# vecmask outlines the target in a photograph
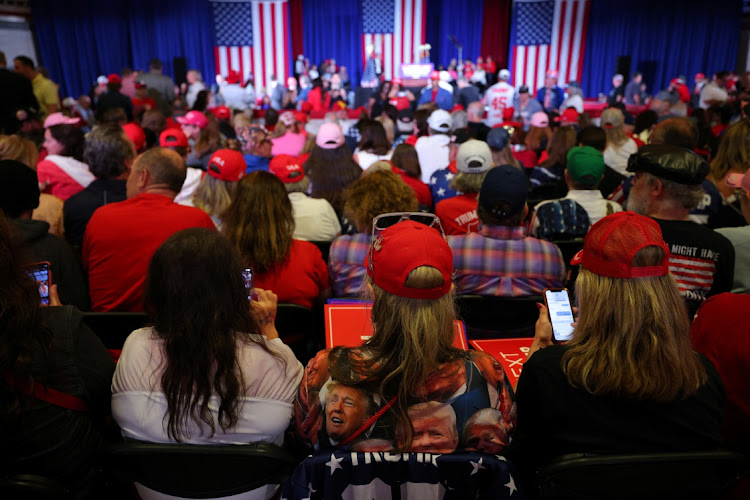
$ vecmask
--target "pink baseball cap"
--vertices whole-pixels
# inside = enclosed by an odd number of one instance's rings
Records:
[[[176,117],[177,122],[183,125],[192,125],[202,129],[208,126],[208,120],[206,116],[202,112],[191,110],[186,113],[184,117]]]
[[[213,153],[209,160],[207,169],[208,175],[220,180],[232,182],[237,182],[243,178],[247,167],[243,156],[239,151],[228,149],[220,149]]]
[[[81,122],[81,118],[73,118],[65,116],[62,112],[56,112],[47,116],[44,122],[43,127],[46,129],[53,126],[62,124],[67,125],[77,125]]]
[[[735,188],[739,188],[743,189],[746,193],[750,193],[750,169],[744,174],[737,173],[729,174],[724,182],[731,187]]]
[[[436,299],[442,297],[450,291],[452,285],[453,255],[448,243],[438,230],[416,221],[407,220],[389,227],[380,234],[372,244],[372,254],[366,257],[364,263],[367,273],[376,285],[391,294],[402,297],[418,299]],[[415,269],[423,266],[434,267],[442,274],[443,280],[440,286],[424,289],[407,287],[405,283],[410,273]]]
[[[542,111],[538,111],[532,115],[530,121],[530,125],[539,128],[543,128],[549,126],[549,118],[546,113]]]
[[[295,183],[301,181],[304,177],[304,170],[297,157],[281,154],[273,157],[270,161],[269,170],[278,177],[286,184]]]
[[[325,123],[321,125],[316,137],[316,144],[323,149],[335,149],[343,145],[345,141],[341,127],[335,123]]]

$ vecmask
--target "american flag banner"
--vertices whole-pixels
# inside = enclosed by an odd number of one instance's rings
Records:
[[[257,1],[237,0],[212,1],[215,40],[216,44],[214,48],[216,73],[225,76],[232,70],[238,72],[245,82],[251,75],[255,78],[256,92],[263,88],[268,89],[272,75],[276,75],[279,82],[283,84],[289,73],[289,25],[289,7],[286,0]]]
[[[418,46],[425,43],[426,29],[426,0],[362,0],[362,59],[364,64],[367,59],[366,47],[373,45],[375,52],[381,55],[383,75],[387,81],[399,76],[401,63],[418,63]]]
[[[545,73],[550,69],[559,70],[559,83],[581,79],[590,4],[590,0],[514,0],[511,24],[511,45],[510,50],[511,72],[514,86],[528,85],[532,93],[544,85]]]

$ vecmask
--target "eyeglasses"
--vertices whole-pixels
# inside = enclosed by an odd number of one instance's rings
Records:
[[[370,275],[373,276],[373,256],[375,248],[380,245],[380,235],[385,229],[404,221],[411,220],[439,230],[444,240],[447,238],[441,224],[439,217],[431,213],[417,212],[396,212],[392,213],[382,214],[374,217],[372,222],[371,243],[368,258],[368,266]]]

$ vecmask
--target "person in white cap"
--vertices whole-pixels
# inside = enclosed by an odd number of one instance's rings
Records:
[[[453,127],[452,117],[446,110],[438,109],[431,114],[427,120],[429,131],[429,136],[420,137],[415,144],[422,173],[422,181],[428,183],[433,173],[438,170],[447,167],[449,163],[449,144],[451,140],[449,135]]]
[[[508,83],[510,76],[509,70],[505,69],[501,69],[498,73],[498,82],[487,90],[483,99],[483,103],[487,109],[487,117],[486,121],[487,125],[491,127],[504,121],[503,116],[505,108],[513,106],[515,95],[515,90],[513,86]]]

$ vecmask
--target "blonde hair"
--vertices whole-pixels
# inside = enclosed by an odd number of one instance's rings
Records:
[[[389,144],[393,144],[395,138],[394,123],[387,115],[384,114],[375,118],[375,122],[376,121],[380,122],[383,126]]]
[[[600,121],[607,137],[607,144],[616,147],[620,147],[628,140],[623,130],[624,118],[622,111],[616,108],[607,108],[602,113]],[[611,126],[606,128],[605,126],[608,122]]]
[[[331,376],[339,382],[364,388],[368,391],[380,394],[387,400],[396,397],[392,410],[396,420],[396,428],[404,430],[400,445],[404,450],[409,448],[413,439],[414,430],[408,415],[408,402],[424,383],[428,376],[443,365],[463,358],[468,354],[452,346],[454,334],[453,324],[456,314],[452,290],[439,299],[416,299],[401,297],[385,292],[368,278],[366,282],[372,285],[373,302],[371,319],[375,333],[359,349],[365,356],[359,356],[353,349],[335,348],[331,353]],[[443,277],[438,269],[428,266],[421,266],[410,272],[404,285],[411,288],[433,288],[443,284]]]
[[[221,216],[231,203],[234,194],[236,190],[237,183],[217,179],[207,174],[201,181],[194,195],[194,205],[204,211],[211,216]]]
[[[692,395],[706,379],[706,373],[697,353],[691,349],[689,316],[673,275],[626,279],[599,276],[582,267],[576,283],[576,293],[580,316],[572,338],[562,359],[562,369],[570,383],[594,395],[611,395],[637,400],[670,401]],[[665,254],[661,247],[651,246],[640,250],[633,259],[633,264],[639,266],[658,266]]]
[[[521,166],[517,159],[513,155],[510,145],[509,143],[506,147],[500,150],[492,150],[491,148],[491,153],[494,165],[497,166],[507,164],[520,168]]]
[[[6,135],[0,136],[0,159],[11,160],[18,161],[36,170],[36,165],[38,156],[38,152],[35,144],[31,141],[14,134],[15,135]]]
[[[750,119],[746,118],[729,127],[721,138],[715,158],[711,161],[710,168],[710,174],[715,183],[721,181],[731,172],[743,173],[747,171],[750,166],[750,149],[748,141],[750,141]]]
[[[378,171],[392,171],[392,165],[390,161],[384,160],[378,160],[372,164],[363,172],[363,176],[371,174]]]
[[[478,173],[471,173],[460,171],[458,171],[451,181],[449,186],[453,189],[462,193],[478,193],[485,178],[490,170]]]
[[[234,126],[235,131],[239,130],[240,128],[249,126],[252,124],[252,120],[250,116],[245,112],[241,112],[234,115],[232,122]]]

